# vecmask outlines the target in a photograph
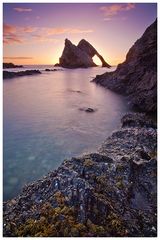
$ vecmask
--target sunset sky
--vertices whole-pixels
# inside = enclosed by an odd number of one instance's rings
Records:
[[[26,3],[5,3],[3,6],[3,43],[4,41],[3,50],[4,62],[12,62],[16,64],[54,64],[58,62],[63,50],[65,37],[69,39],[75,44],[76,44],[83,38],[90,42],[106,60],[110,65],[115,65],[125,60],[126,53],[133,44],[143,33],[147,26],[148,26],[156,19],[157,13],[157,7],[156,3],[99,3]],[[99,63],[97,59],[95,59],[95,63]]]

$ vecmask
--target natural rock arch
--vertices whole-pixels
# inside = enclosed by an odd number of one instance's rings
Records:
[[[79,48],[83,51],[84,51],[92,58],[96,55],[100,60],[102,64],[102,67],[106,67],[110,68],[111,67],[98,52],[89,42],[84,39],[82,39],[77,46]]]
[[[72,43],[70,40],[66,39],[65,42],[65,46],[62,55],[59,60],[59,65],[66,68],[84,68],[97,66],[93,61],[93,59],[92,59],[95,55],[100,59],[102,63],[102,67],[106,67],[110,68],[111,67],[97,51],[91,44],[84,39],[83,39],[79,42],[77,46],[73,44]]]

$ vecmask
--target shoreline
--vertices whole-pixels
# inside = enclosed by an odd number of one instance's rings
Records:
[[[139,113],[132,113],[125,115],[122,119],[122,128],[116,131],[105,141],[97,152],[66,160],[61,164],[57,170],[50,172],[47,176],[30,184],[23,188],[23,192],[15,198],[4,203],[4,236],[103,236],[107,237],[126,236],[156,236],[156,151],[156,126],[145,114]],[[139,228],[139,224],[144,227]]]

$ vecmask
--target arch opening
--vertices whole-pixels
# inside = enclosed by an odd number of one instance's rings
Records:
[[[97,55],[96,55],[92,58],[94,63],[99,66],[102,66],[102,62],[101,61]]]

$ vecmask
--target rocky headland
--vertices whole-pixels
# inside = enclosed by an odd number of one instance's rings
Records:
[[[92,59],[95,55],[98,56],[102,63],[102,67],[106,67],[109,68],[111,67],[97,51],[91,44],[84,39],[83,39],[79,42],[77,46],[73,44],[72,43],[70,40],[66,39],[65,42],[65,46],[62,55],[59,60],[59,64],[54,65],[56,66],[60,66],[66,68],[85,68],[98,66],[93,62],[93,59]]]
[[[28,76],[37,74],[41,74],[42,73],[38,70],[27,70],[25,71],[13,72],[7,71],[3,71],[3,79],[8,79],[18,77],[24,76]]]
[[[3,231],[4,237],[111,237],[157,237],[157,133],[156,124],[144,113],[128,113],[121,119],[121,127],[112,133],[110,137],[106,139],[97,152],[83,155],[79,157],[75,157],[64,161],[57,170],[50,172],[47,176],[24,187],[22,193],[14,199],[4,202],[3,219]],[[124,63],[118,66],[117,71],[110,73],[106,73],[97,77],[94,81],[104,86],[129,96],[131,102],[138,105],[139,108],[148,113],[156,111],[156,38],[156,21],[146,30],[142,37],[134,45],[130,50]]]
[[[141,38],[136,41],[127,54],[126,59],[123,63],[118,65],[117,69],[113,72],[107,72],[101,75],[97,75],[93,81],[100,85],[117,92],[128,96],[129,101],[132,106],[137,108],[145,112],[156,112],[157,106],[157,19],[152,25],[148,27],[144,33]]]
[[[3,69],[10,68],[23,68],[23,65],[16,65],[12,63],[3,63]]]

